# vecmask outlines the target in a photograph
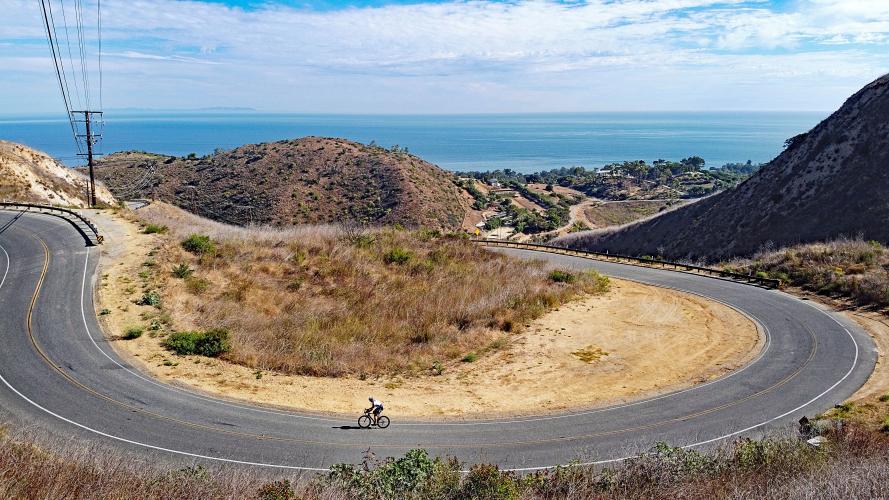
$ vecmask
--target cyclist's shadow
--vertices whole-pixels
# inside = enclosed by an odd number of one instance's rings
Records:
[[[359,426],[355,425],[343,425],[341,426],[335,426],[331,427],[334,429],[349,430],[365,430],[365,429]]]

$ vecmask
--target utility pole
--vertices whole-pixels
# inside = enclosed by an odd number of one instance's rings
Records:
[[[89,185],[88,204],[91,208],[96,205],[96,192],[95,185],[93,144],[101,138],[101,135],[93,135],[92,123],[94,115],[102,115],[101,111],[93,111],[85,110],[83,111],[72,111],[73,114],[83,114],[83,120],[77,120],[85,123],[85,135],[77,135],[85,139],[87,150],[86,156],[87,156],[89,172]],[[84,154],[80,152],[79,156],[84,156]]]

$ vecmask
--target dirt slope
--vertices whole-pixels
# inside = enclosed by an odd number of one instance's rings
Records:
[[[667,257],[715,260],[751,254],[765,245],[781,246],[829,239],[844,235],[889,242],[889,99],[889,75],[885,75],[865,87],[847,100],[841,108],[807,133],[791,139],[786,150],[751,178],[735,188],[656,218],[609,233],[578,235],[566,239],[561,242],[572,247],[632,254],[661,254]]]
[[[249,145],[199,158],[178,158],[138,153],[117,153],[103,159],[98,175],[122,198],[147,197],[169,202],[208,218],[241,225],[268,224],[283,226],[294,224],[360,221],[377,224],[399,224],[459,230],[470,204],[469,196],[455,185],[452,174],[403,151],[384,149],[339,139],[308,137],[295,140]]]
[[[86,207],[86,194],[88,179],[75,170],[64,166],[46,154],[20,144],[0,140],[0,200],[5,200],[79,207]],[[114,204],[114,198],[105,187],[97,184],[97,196],[99,203]]]

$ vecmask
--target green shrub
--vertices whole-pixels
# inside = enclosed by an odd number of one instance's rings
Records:
[[[516,482],[512,474],[501,471],[497,466],[489,464],[477,464],[472,467],[464,479],[458,498],[494,500],[510,500],[519,498],[519,493]]]
[[[131,326],[126,329],[122,337],[124,339],[128,340],[135,339],[141,337],[144,331],[144,328],[140,326]]]
[[[195,354],[210,357],[215,357],[230,350],[229,332],[224,329],[212,329],[202,332],[197,331],[185,332],[177,332],[170,335],[164,342],[164,347],[181,355],[190,355]]]
[[[181,246],[187,251],[197,255],[210,255],[215,254],[216,250],[215,244],[208,235],[191,234],[190,236],[181,242]]]
[[[168,229],[166,225],[148,224],[143,228],[143,234],[163,234],[167,232]]]
[[[174,267],[172,272],[174,276],[181,279],[185,279],[193,275],[193,271],[187,263],[180,263],[178,266]]]
[[[549,275],[549,279],[554,282],[561,283],[565,283],[570,284],[575,282],[577,278],[575,274],[566,271],[558,270],[552,270]]]
[[[146,305],[156,307],[160,305],[161,301],[159,293],[155,291],[149,291],[144,293],[141,299],[136,303],[139,305]]]
[[[465,355],[461,360],[462,362],[469,363],[475,362],[478,358],[478,356],[476,353],[472,352]]]
[[[405,264],[410,261],[413,256],[411,252],[400,247],[394,247],[386,253],[383,257],[384,262],[388,264],[394,264],[401,265]]]
[[[882,402],[889,402],[889,394],[885,394],[881,396],[880,395],[879,401]]]
[[[341,489],[350,498],[371,498],[375,499],[402,498],[449,498],[453,495],[437,495],[432,491],[423,491],[437,486],[439,482],[444,483],[445,469],[451,469],[453,464],[429,457],[428,453],[420,448],[408,451],[402,458],[388,458],[383,461],[371,463],[369,458],[360,468],[350,464],[338,464],[331,467],[331,471],[322,481]],[[459,468],[457,468],[457,479],[459,483]]]

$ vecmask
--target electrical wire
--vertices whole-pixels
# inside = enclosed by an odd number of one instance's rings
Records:
[[[47,2],[44,0],[40,0],[41,9],[46,30],[48,44],[53,58],[53,64],[59,86],[60,91],[62,95],[68,119],[78,152],[81,151],[77,135],[76,125],[74,119],[70,103],[62,67],[62,60],[57,52],[53,37],[54,25],[50,20],[50,15],[47,8]]]
[[[74,65],[69,32],[65,5],[63,0],[59,0],[62,13],[67,50],[69,62],[69,66],[72,72],[72,78],[75,88],[75,92],[77,99],[79,108],[83,109],[78,81],[74,72],[75,65]]]

